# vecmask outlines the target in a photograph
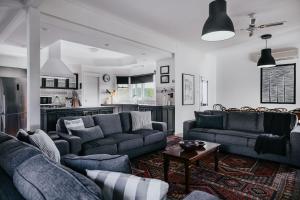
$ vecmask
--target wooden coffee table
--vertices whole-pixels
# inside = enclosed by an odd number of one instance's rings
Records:
[[[205,146],[201,147],[195,151],[183,151],[183,150],[179,145],[179,144],[163,152],[164,164],[164,178],[166,182],[168,182],[168,178],[169,164],[171,160],[174,161],[181,162],[184,164],[185,168],[185,193],[189,193],[190,170],[190,168],[191,164],[195,163],[199,166],[199,162],[203,157],[213,153],[214,154],[215,162],[215,171],[219,170],[218,169],[218,156],[220,144],[209,142],[205,142]]]

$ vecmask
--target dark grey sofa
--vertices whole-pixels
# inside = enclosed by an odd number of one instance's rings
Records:
[[[70,143],[70,152],[74,154],[84,155],[99,154],[116,154],[127,155],[131,158],[139,156],[143,154],[162,149],[166,147],[167,129],[166,123],[162,122],[152,122],[153,130],[144,129],[132,131],[131,116],[129,112],[124,112],[117,114],[102,114],[90,116],[62,117],[58,120],[55,132]],[[104,138],[92,140],[93,141],[84,142],[77,136],[70,135],[69,136],[63,120],[79,119],[78,118],[82,119],[86,128],[92,127],[98,125],[102,130],[104,134]]]
[[[235,112],[217,111],[209,110],[202,113],[204,114],[223,115],[223,129],[215,129],[195,128],[196,122],[197,121],[193,120],[185,121],[183,125],[184,132],[183,135],[184,139],[195,140],[201,140],[215,142],[222,144],[221,150],[232,153],[244,155],[256,158],[264,159],[294,165],[300,167],[300,127],[295,127],[296,122],[297,120],[295,115],[292,115],[291,125],[290,144],[287,144],[288,154],[287,156],[282,156],[271,154],[257,154],[254,150],[256,139],[258,135],[264,133],[264,112]]]

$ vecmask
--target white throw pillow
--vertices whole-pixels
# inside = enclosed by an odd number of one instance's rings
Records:
[[[83,121],[80,117],[79,119],[71,120],[64,120],[64,123],[67,130],[69,134],[69,135],[73,135],[72,134],[71,130],[80,130],[85,128]]]
[[[58,163],[60,163],[60,153],[55,144],[49,136],[43,131],[39,129],[37,129],[33,135],[29,135],[29,139],[30,143],[40,149],[43,153],[45,155],[50,159]]]
[[[131,199],[138,200],[164,200],[167,198],[167,194],[169,186],[166,182],[157,179],[143,178],[135,176],[130,174],[126,174],[117,172],[104,171],[100,170],[86,170],[87,176],[96,182],[102,190],[104,199],[107,200],[111,200],[115,199],[122,200],[127,200]]]
[[[136,111],[131,111],[132,125],[132,130],[135,131],[141,129],[153,129],[152,125],[151,112],[151,111],[142,112]]]

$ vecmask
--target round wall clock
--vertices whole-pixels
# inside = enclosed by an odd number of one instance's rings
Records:
[[[110,80],[110,75],[108,74],[104,74],[103,77],[103,81],[105,82],[109,82]]]

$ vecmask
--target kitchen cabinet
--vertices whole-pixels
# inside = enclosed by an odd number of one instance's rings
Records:
[[[46,77],[42,77],[41,80],[41,88],[52,89],[68,89],[77,90],[78,88],[78,74],[74,74],[74,77],[70,78],[64,78]]]

